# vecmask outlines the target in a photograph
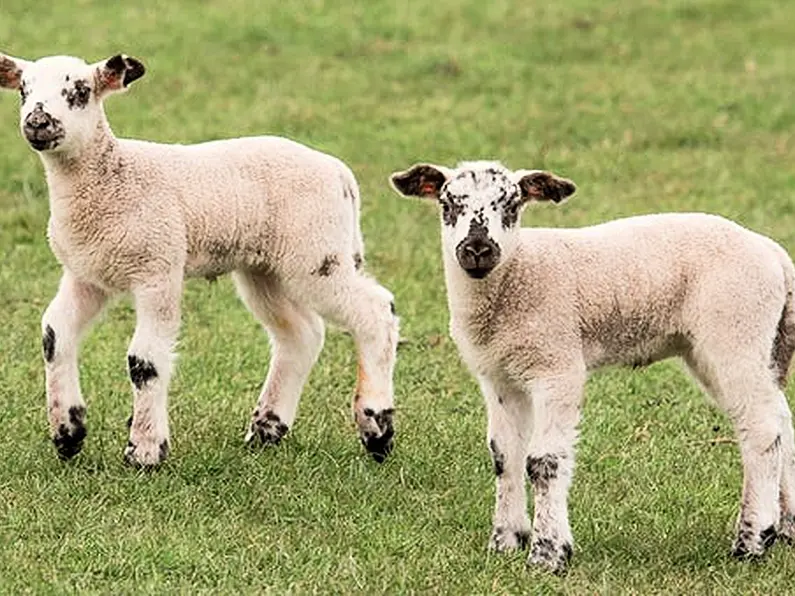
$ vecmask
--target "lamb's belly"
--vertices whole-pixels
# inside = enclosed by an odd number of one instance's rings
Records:
[[[244,269],[252,270],[267,269],[268,261],[263,251],[249,251],[241,250],[236,247],[217,246],[210,249],[200,250],[188,255],[185,267],[185,276],[190,277],[203,277],[211,280],[235,270]]]
[[[613,338],[603,342],[585,341],[583,347],[586,366],[590,371],[604,366],[619,365],[637,367],[646,366],[663,359],[683,354],[687,348],[686,342],[682,336],[674,334],[651,338],[636,338],[624,337],[622,342],[615,343]]]

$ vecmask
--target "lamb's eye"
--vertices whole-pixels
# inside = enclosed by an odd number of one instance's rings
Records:
[[[24,86],[21,86],[19,90],[21,101],[24,104],[27,98],[28,94]]]
[[[442,211],[444,215],[448,215],[450,212],[450,206],[448,203],[444,202],[442,204]]]
[[[85,86],[76,87],[75,92],[78,100],[82,103],[86,103],[90,95],[90,88]]]

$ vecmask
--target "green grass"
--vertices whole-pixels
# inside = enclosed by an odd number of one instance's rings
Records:
[[[349,418],[356,360],[349,337],[332,331],[303,397],[297,425],[279,448],[252,454],[241,445],[243,432],[266,370],[269,350],[264,335],[237,301],[230,280],[187,284],[179,366],[171,391],[173,457],[155,474],[136,473],[120,463],[131,400],[124,356],[135,315],[125,299],[112,306],[84,343],[81,372],[89,407],[89,439],[81,456],[66,465],[57,460],[46,433],[39,317],[56,290],[60,270],[46,243],[47,197],[42,168],[17,131],[17,97],[0,93],[0,319],[0,423],[0,592],[188,593],[785,593],[794,591],[795,550],[779,544],[761,564],[740,564],[727,557],[742,479],[736,446],[710,440],[731,435],[726,419],[710,407],[673,362],[636,372],[608,369],[589,381],[570,511],[578,550],[568,577],[557,578],[524,569],[524,554],[497,556],[486,552],[494,494],[481,396],[448,337],[436,215],[432,206],[398,199],[386,186],[389,173],[421,160],[451,165],[459,159],[497,158],[514,168],[550,168],[578,182],[580,192],[568,205],[531,209],[525,225],[576,226],[644,212],[698,210],[724,214],[795,249],[795,122],[792,35],[795,4],[782,0],[633,0],[364,2],[234,0],[166,3],[50,2],[3,1],[0,14],[1,51],[28,58],[56,53],[80,55],[92,61],[123,51],[144,60],[149,72],[126,96],[111,99],[106,106],[117,135],[180,142],[262,133],[286,135],[344,158],[361,180],[369,270],[395,293],[404,337],[396,372],[398,449],[383,467],[365,457]]]

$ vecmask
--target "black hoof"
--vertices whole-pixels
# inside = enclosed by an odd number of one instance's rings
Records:
[[[82,449],[84,440],[87,434],[84,420],[86,409],[82,406],[72,406],[69,410],[69,424],[61,423],[57,429],[55,434],[52,439],[57,451],[58,457],[62,460],[69,460],[79,453]]]
[[[757,559],[763,557],[767,550],[771,548],[775,543],[777,538],[775,527],[771,526],[760,532],[756,537],[746,526],[740,531],[733,547],[731,554],[735,559],[745,561]]]
[[[168,440],[164,440],[159,443],[156,449],[147,450],[139,449],[139,446],[128,440],[124,453],[124,462],[129,466],[140,469],[154,469],[166,460],[170,452],[170,446]]]
[[[271,411],[267,411],[264,416],[253,420],[245,440],[249,444],[253,444],[255,439],[262,445],[278,445],[287,433],[290,427],[283,423],[278,415]]]
[[[365,448],[377,463],[383,463],[387,457],[392,452],[394,445],[394,427],[393,423],[394,409],[390,408],[376,413],[370,408],[366,408],[363,412],[366,417],[371,418],[378,428],[378,433],[368,430],[363,431],[361,435],[361,441]]]
[[[572,546],[567,542],[556,545],[551,539],[545,538],[540,538],[533,541],[531,548],[531,553],[527,564],[542,567],[555,574],[561,576],[567,573],[573,554]]]

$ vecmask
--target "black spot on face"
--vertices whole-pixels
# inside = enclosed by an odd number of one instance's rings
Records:
[[[494,439],[491,439],[489,443],[489,447],[492,457],[495,475],[499,477],[504,473],[505,460],[505,456],[499,449]]]
[[[66,99],[67,105],[70,110],[80,109],[84,109],[87,105],[90,98],[91,89],[85,80],[76,80],[71,88],[65,88],[62,90],[62,94]]]
[[[442,211],[442,218],[445,225],[450,226],[455,226],[459,217],[465,212],[465,201],[466,197],[456,196],[444,192],[439,201]]]
[[[42,345],[44,357],[46,361],[51,363],[53,361],[55,352],[55,343],[56,339],[54,331],[50,325],[46,325],[42,340]]]
[[[390,301],[390,310],[392,315],[395,315],[396,313],[396,309],[394,301]]]
[[[146,383],[158,376],[157,370],[151,362],[142,359],[133,354],[128,355],[128,365],[130,377],[133,384],[138,390],[142,389]]]
[[[23,104],[25,103],[29,95],[29,90],[27,86],[23,81],[20,85],[20,89],[19,89],[21,101],[22,105]]]
[[[68,412],[70,425],[60,424],[52,439],[60,459],[65,460],[71,459],[81,451],[87,433],[84,421],[86,409],[82,406],[71,406]]]
[[[339,259],[336,255],[326,255],[323,260],[320,266],[316,269],[311,272],[313,275],[317,275],[323,277],[330,276],[333,272],[340,264]]]
[[[361,269],[363,264],[363,259],[361,254],[357,252],[353,256],[354,266],[357,271]]]
[[[546,491],[550,481],[556,479],[559,463],[559,459],[557,455],[547,454],[538,457],[528,456],[526,463],[526,471],[529,479],[536,491]]]

